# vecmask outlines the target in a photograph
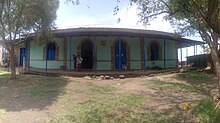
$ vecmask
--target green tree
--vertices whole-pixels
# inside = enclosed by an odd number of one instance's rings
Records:
[[[0,0],[0,43],[9,53],[10,54],[11,78],[14,79],[16,78],[15,59],[15,46],[16,40],[20,39],[22,36],[26,36],[22,38],[27,38],[30,34],[34,33],[37,35],[41,35],[40,38],[46,38],[51,30],[55,25],[54,21],[56,18],[56,12],[59,6],[59,0]]]
[[[220,98],[220,64],[218,52],[218,43],[220,31],[220,1],[216,0],[131,0],[131,3],[136,3],[140,12],[138,15],[140,16],[140,21],[146,24],[152,19],[156,18],[158,16],[164,16],[164,19],[169,20],[171,24],[175,27],[177,32],[182,34],[183,35],[192,35],[196,33],[199,33],[201,37],[208,45],[210,49],[211,53],[212,60],[214,65],[215,71],[218,78],[218,95]]]

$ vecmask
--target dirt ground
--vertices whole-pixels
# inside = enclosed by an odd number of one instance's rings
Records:
[[[0,123],[40,123],[47,122],[59,112],[66,106],[66,98],[71,98],[75,100],[82,101],[86,101],[89,95],[85,93],[71,93],[74,92],[82,92],[88,90],[89,86],[88,85],[92,83],[98,86],[105,86],[103,87],[111,86],[116,88],[121,93],[132,93],[150,97],[150,98],[144,107],[148,110],[152,110],[163,113],[169,112],[169,114],[178,115],[184,120],[182,121],[190,122],[189,115],[189,111],[183,111],[183,105],[186,101],[192,108],[193,103],[205,97],[212,95],[216,90],[216,85],[214,81],[215,79],[213,75],[210,75],[212,79],[208,80],[197,80],[189,78],[180,78],[176,77],[176,74],[158,74],[151,76],[146,76],[131,78],[108,80],[101,80],[84,78],[68,77],[62,77],[62,79],[51,77],[45,79],[44,77],[40,76],[32,75],[22,75],[15,81],[10,80],[7,75],[0,78]],[[148,84],[146,86],[146,81],[147,81],[177,83],[197,87],[204,89],[199,93],[188,91],[184,91],[180,89],[171,89],[164,87],[158,87],[154,85]],[[55,84],[45,84],[49,82],[53,83],[53,81],[58,82]],[[46,90],[38,90],[44,88]]]

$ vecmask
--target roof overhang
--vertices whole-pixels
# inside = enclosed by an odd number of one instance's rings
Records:
[[[69,29],[62,29],[54,30],[54,33],[56,37],[65,37],[84,36],[124,36],[135,37],[139,36],[140,37],[155,38],[159,38],[164,39],[173,40],[178,42],[178,48],[190,47],[190,46],[206,44],[203,42],[194,40],[183,38],[181,36],[176,34],[159,31],[150,30],[138,29],[117,28],[71,28]]]
[[[140,29],[136,29],[118,28],[103,28],[99,27],[95,28],[85,27],[83,28],[77,28],[61,29],[53,30],[53,33],[55,37],[63,38],[67,37],[82,36],[122,36],[136,37],[155,38],[167,40],[171,40],[176,41],[178,45],[176,46],[179,48],[190,47],[190,46],[206,44],[203,42],[194,40],[183,38],[179,35],[173,33],[169,33],[160,31],[148,30]],[[24,41],[19,41],[18,44],[22,42]],[[34,36],[34,33],[31,35]],[[29,39],[31,39],[30,37]]]
[[[177,39],[178,43],[178,48],[190,47],[193,46],[197,45],[201,45],[205,44],[205,42],[193,40],[184,38],[180,38],[178,41]]]

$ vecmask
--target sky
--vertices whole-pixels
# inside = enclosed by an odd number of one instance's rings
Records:
[[[145,26],[144,27],[142,23],[138,23],[139,19],[138,15],[136,14],[138,13],[137,6],[134,5],[130,7],[129,0],[122,0],[118,3],[117,4],[117,0],[80,0],[80,4],[78,5],[74,5],[71,3],[65,3],[66,0],[60,0],[60,6],[57,12],[57,17],[56,24],[58,29],[84,27],[106,27],[123,28],[127,28],[144,29],[161,31],[173,33],[175,31],[172,27],[169,22],[165,21],[162,16],[161,16],[154,20],[150,22],[150,25]],[[183,59],[184,61],[187,53],[187,56],[193,55],[193,48],[191,47],[192,48],[188,48],[188,54],[186,48],[183,49]],[[120,9],[117,15],[114,15],[114,7],[116,6],[118,5]],[[201,37],[197,37],[193,36],[195,37],[186,37],[188,38],[201,41]],[[197,54],[199,54],[201,49],[200,49],[198,45],[198,49]],[[118,23],[117,21],[119,17],[121,21]],[[179,52],[179,57],[180,55],[180,50]]]
[[[102,26],[115,27],[135,28],[148,29],[162,31],[169,32],[173,32],[173,30],[170,24],[162,19],[162,17],[151,22],[151,25],[149,25],[145,27],[142,23],[138,23],[139,19],[137,15],[137,10],[135,5],[131,6],[130,7],[129,0],[122,0],[118,3],[120,10],[118,14],[114,16],[114,7],[118,5],[117,4],[116,0],[81,0],[79,5],[73,5],[70,3],[65,3],[65,0],[60,0],[60,6],[57,12],[57,19],[56,23],[59,29],[60,28],[81,27],[104,27]],[[121,21],[117,24],[118,17]]]

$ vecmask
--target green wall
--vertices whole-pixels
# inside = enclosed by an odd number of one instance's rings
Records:
[[[130,49],[130,69],[141,69],[141,50],[140,39],[139,37],[135,37],[133,38],[125,38],[128,42]]]
[[[37,42],[33,41],[32,41],[30,45],[30,67],[37,68],[46,68],[46,62],[43,58],[43,49],[45,45],[43,44],[38,44]],[[54,38],[54,43],[55,41],[59,48],[59,58],[58,62],[57,60],[48,60],[48,68],[53,69],[59,69],[61,65],[62,67],[63,65],[63,39],[56,38],[55,40]]]
[[[97,50],[97,70],[111,70],[112,65],[111,62],[111,47],[114,41],[117,37],[110,36],[106,37],[100,36],[102,37],[98,37],[96,38]]]
[[[164,39],[155,39],[147,38],[145,39],[146,49],[145,51],[146,55],[146,67],[153,67],[157,66],[163,68],[164,68],[164,62],[166,68],[174,68],[176,67],[176,63],[177,57],[176,59],[177,52],[175,44],[175,41],[171,40],[165,40],[165,48],[164,45]],[[162,55],[162,59],[157,61],[152,61],[149,59],[147,59],[147,53],[148,55],[147,51],[148,53],[147,47],[149,46],[150,42],[156,42],[160,45],[162,54],[160,55]],[[164,54],[165,56],[165,62],[164,61]],[[165,55],[164,53],[164,47],[165,49]]]
[[[112,68],[111,57],[112,59],[112,47],[113,47],[113,51],[115,46],[113,46],[116,41],[121,40],[125,42],[128,46],[127,48],[130,49],[130,69],[142,69],[141,66],[141,56],[142,52],[141,48],[142,46],[140,41],[140,37],[129,37],[123,36],[119,37],[113,36],[96,36],[98,37],[90,36],[74,36],[76,37],[67,38],[67,45],[66,49],[64,49],[64,38],[57,38],[54,40],[58,46],[59,48],[59,60],[48,60],[48,69],[60,69],[60,67],[64,65],[64,50],[68,50],[67,51],[67,62],[66,60],[67,65],[67,69],[70,69],[70,65],[72,71],[74,67],[73,61],[73,57],[72,54],[78,55],[77,54],[77,48],[80,43],[81,42],[87,40],[94,42],[92,43],[96,42],[96,50],[97,62],[97,70],[111,70]],[[159,39],[145,38],[146,49],[145,50],[146,59],[145,63],[145,67],[150,66],[148,67],[158,66],[162,68],[164,67],[164,41],[163,39]],[[34,42],[32,40],[30,47],[30,66],[36,68],[45,68],[46,66],[46,62],[43,58],[43,49],[44,45],[38,45]],[[176,66],[176,60],[177,52],[175,42],[176,41],[166,40],[165,45],[166,55],[165,53],[166,59],[166,64],[166,68],[175,68]],[[147,57],[147,48],[149,44],[149,42],[158,42],[160,45],[162,52],[162,59],[158,61],[150,61]],[[128,53],[126,56],[128,57]]]

